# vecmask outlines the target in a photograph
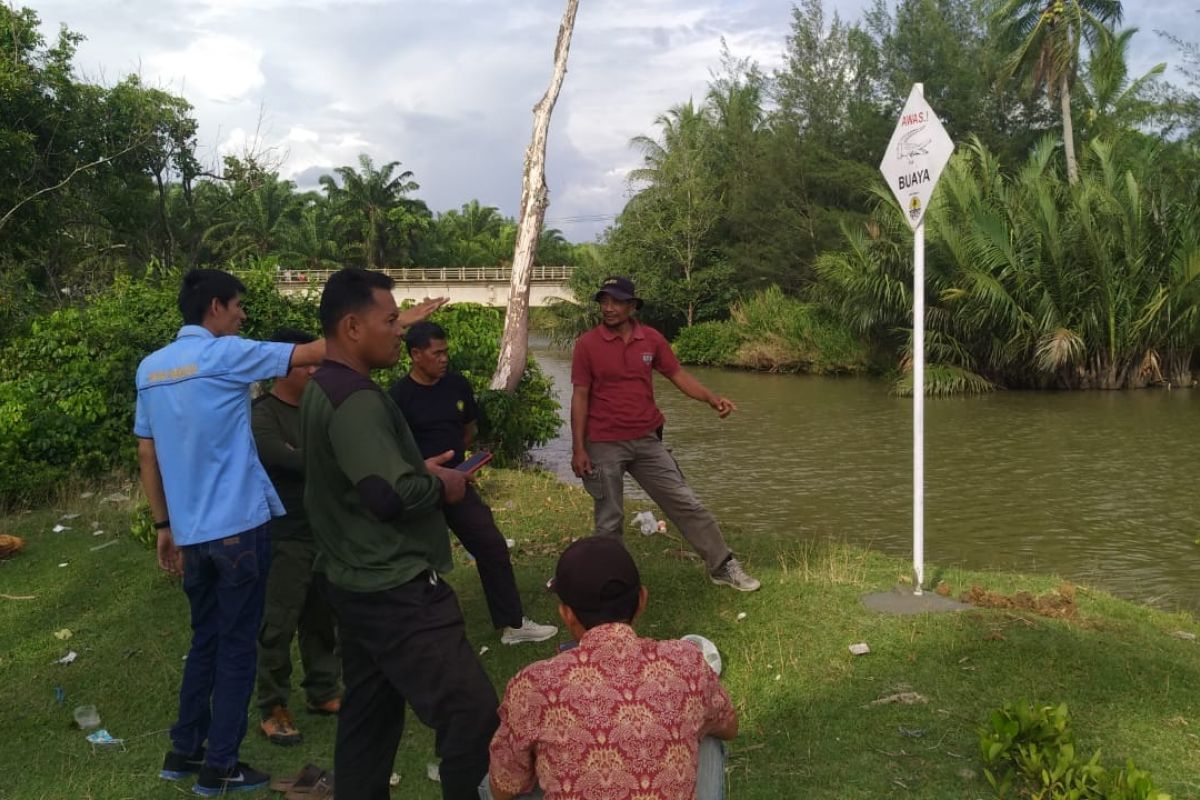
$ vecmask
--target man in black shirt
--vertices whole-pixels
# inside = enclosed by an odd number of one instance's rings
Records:
[[[424,459],[452,450],[455,456],[444,465],[452,468],[461,463],[477,432],[478,411],[470,384],[463,376],[449,371],[447,334],[438,324],[422,321],[407,330],[405,341],[412,363],[409,374],[392,386],[389,393],[403,413]],[[545,641],[557,633],[557,627],[538,624],[524,615],[505,539],[497,527],[491,510],[470,483],[463,502],[443,508],[447,524],[475,560],[494,626],[501,631],[501,641],[505,644]]]

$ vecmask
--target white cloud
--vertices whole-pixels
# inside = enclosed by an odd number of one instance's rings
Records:
[[[300,127],[293,126],[286,137],[290,142],[306,143],[319,141],[320,137],[319,133]]]
[[[218,102],[230,102],[238,100],[264,85],[265,77],[260,67],[264,51],[241,39],[226,34],[205,34],[180,50],[156,52],[150,55],[146,62],[151,71],[165,84],[179,87],[186,96],[196,96]]]

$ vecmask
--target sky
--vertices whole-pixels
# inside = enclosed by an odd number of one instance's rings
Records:
[[[367,153],[379,164],[399,160],[421,186],[416,194],[437,212],[459,207],[473,198],[515,217],[519,201],[523,160],[532,129],[532,109],[550,82],[554,41],[566,0],[89,0],[24,0],[39,13],[48,39],[64,24],[86,37],[75,62],[83,78],[111,85],[130,72],[188,99],[199,123],[200,159],[211,166],[223,155],[265,150],[280,164],[279,172],[303,188],[315,188],[318,177]],[[780,65],[793,5],[785,0],[581,0],[565,83],[552,119],[547,164],[550,202],[546,221],[573,241],[591,241],[623,207],[630,193],[626,175],[640,163],[629,142],[634,136],[654,133],[654,119],[676,103],[703,98],[712,69],[718,69],[723,38],[735,56],[752,58],[769,71]],[[1133,44],[1132,73],[1138,76],[1156,63],[1177,61],[1177,50],[1153,31],[1165,29],[1188,41],[1200,41],[1200,0],[1125,0],[1125,24],[1142,29]],[[857,20],[867,0],[825,0],[826,12]]]

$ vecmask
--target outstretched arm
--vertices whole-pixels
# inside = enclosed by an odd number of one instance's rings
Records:
[[[706,403],[716,411],[720,418],[724,418],[737,409],[736,405],[730,400],[722,396],[717,395],[702,384],[682,367],[668,377],[670,381],[675,384],[677,388],[689,397]]]

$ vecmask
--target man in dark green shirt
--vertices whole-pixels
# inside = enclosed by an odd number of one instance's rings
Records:
[[[327,571],[329,597],[338,621],[345,692],[339,717],[334,759],[337,796],[361,800],[387,800],[394,758],[402,733],[406,703],[436,734],[443,797],[452,800],[473,800],[488,766],[488,744],[498,724],[496,693],[465,635],[465,626],[456,595],[440,576],[451,568],[449,535],[441,508],[464,499],[467,479],[464,473],[442,466],[454,452],[424,460],[397,405],[370,378],[370,370],[393,365],[399,358],[404,323],[391,292],[392,280],[382,273],[345,268],[330,277],[321,296],[320,319],[327,338],[327,359],[312,378],[301,402],[301,434],[306,466],[305,505]]]
[[[336,714],[340,706],[339,675],[334,617],[325,596],[323,573],[314,570],[317,549],[303,506],[304,484],[304,459],[300,444],[299,403],[315,367],[295,367],[275,381],[270,391],[252,404],[251,422],[258,455],[287,512],[273,524],[271,535],[271,559],[262,624],[258,636],[257,695],[262,718],[260,729],[270,742],[282,745],[298,744],[302,739],[288,706],[292,668],[291,644],[298,631],[304,677],[302,682],[310,713]],[[301,344],[314,341],[314,337],[297,330],[280,329],[271,341]]]

